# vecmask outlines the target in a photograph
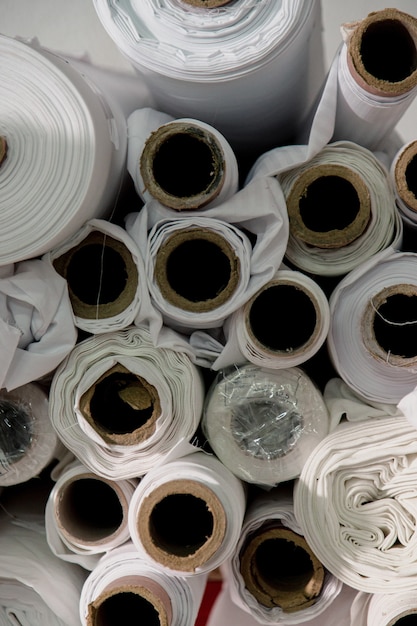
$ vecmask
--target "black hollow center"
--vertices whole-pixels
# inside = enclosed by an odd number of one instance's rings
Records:
[[[161,549],[170,554],[183,557],[194,554],[200,547],[204,545],[211,536],[213,531],[213,516],[205,501],[191,494],[173,494],[166,497],[154,506],[150,518],[150,527],[153,540]]]
[[[96,385],[93,396],[90,402],[90,409],[92,417],[96,424],[110,434],[123,434],[130,433],[141,427],[151,418],[154,408],[153,404],[150,400],[148,407],[138,408],[123,399],[123,392],[130,388],[133,392],[138,388],[143,390],[143,386],[135,375],[127,373],[113,373],[106,377]]]
[[[153,159],[153,176],[158,185],[168,194],[181,198],[185,198],[197,195],[205,191],[213,181],[215,177],[215,170],[212,151],[208,145],[200,138],[188,133],[179,133],[166,139],[160,146]]]
[[[123,509],[117,494],[110,485],[100,480],[92,478],[81,478],[67,485],[60,503],[60,513],[61,521],[68,532],[73,536],[86,541],[98,541],[114,533],[120,526],[123,520]]]
[[[231,264],[227,256],[218,245],[205,239],[191,239],[183,242],[174,249],[169,256],[166,266],[167,279],[171,287],[178,295],[191,302],[202,302],[216,298],[227,286],[231,278]]]
[[[313,232],[327,232],[333,230],[343,230],[353,222],[359,213],[360,201],[356,189],[349,181],[342,177],[333,175],[319,177],[310,184],[299,201],[300,215],[305,226]]]
[[[32,430],[32,422],[33,418],[21,405],[5,400],[0,400],[0,475],[3,463],[7,467],[7,463],[14,463],[24,456],[31,443],[33,431]]]
[[[417,155],[415,155],[410,161],[406,168],[405,175],[408,189],[413,193],[417,199]]]
[[[303,346],[311,337],[315,329],[317,320],[315,308],[311,300],[306,293],[302,290],[290,285],[274,285],[261,292],[252,303],[249,315],[249,321],[253,334],[260,343],[271,350],[290,352]]]
[[[376,341],[386,352],[390,354],[407,358],[413,357],[417,355],[417,296],[410,296],[403,294],[395,294],[387,298],[386,302],[380,306],[375,314],[373,326]]]
[[[303,589],[313,576],[314,570],[312,562],[308,553],[294,543],[285,539],[277,538],[272,538],[264,541],[258,548],[255,555],[256,567],[260,577],[267,586],[284,591],[291,592]]]
[[[125,264],[120,254],[109,246],[97,244],[90,244],[82,247],[74,252],[68,264],[66,279],[74,295],[81,301],[89,305],[103,304],[113,302],[118,298],[125,288],[128,278]]]
[[[417,626],[417,613],[412,613],[414,614],[407,615],[403,617],[402,617],[393,623],[393,626]]]
[[[388,19],[370,24],[363,34],[360,51],[364,68],[375,78],[393,83],[402,81],[412,74],[417,68],[417,49],[412,37],[406,27],[397,20]]]
[[[160,626],[160,620],[158,611],[149,601],[135,593],[131,592],[121,592],[104,600],[95,612],[94,621],[94,626],[119,626],[127,621],[148,626]]]

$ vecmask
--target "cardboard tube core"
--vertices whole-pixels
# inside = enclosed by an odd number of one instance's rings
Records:
[[[237,288],[240,276],[240,262],[232,247],[226,239],[216,232],[207,229],[195,228],[178,230],[166,239],[157,252],[155,264],[155,277],[162,296],[171,304],[184,310],[199,313],[214,310],[229,300]]]
[[[8,149],[8,145],[5,137],[1,136],[0,137],[0,166],[1,166],[6,158]]]
[[[127,516],[128,503],[122,491],[118,485],[89,473],[85,473],[68,480],[59,491],[55,500],[54,512],[61,534],[71,540],[75,539],[89,545],[98,545],[104,541],[116,536],[120,531],[123,522]]]
[[[407,146],[399,156],[396,162],[394,172],[394,179],[398,195],[408,207],[417,213],[417,141],[413,141]]]
[[[80,398],[79,407],[83,416],[106,442],[124,445],[132,445],[148,439],[155,431],[156,422],[161,413],[160,399],[156,388],[141,377],[131,372],[122,365],[117,364],[101,376]]]
[[[240,559],[240,570],[246,586],[252,595],[263,605],[272,608],[278,605],[285,612],[289,613],[303,610],[314,603],[321,591],[324,580],[324,568],[312,552],[304,538],[287,528],[280,526],[267,524],[256,532],[249,538],[241,552]]]
[[[336,164],[324,164],[311,167],[300,175],[291,189],[287,198],[287,203],[291,234],[310,245],[322,248],[340,248],[351,243],[364,233],[369,222],[371,214],[371,201],[368,187],[358,173],[347,167]]]
[[[93,231],[82,242],[53,261],[56,271],[67,280],[72,307],[75,315],[85,319],[103,319],[115,316],[123,312],[134,299],[137,290],[138,280],[138,270],[130,252],[123,243],[102,232]]]
[[[191,572],[205,564],[219,549],[224,539],[227,523],[224,508],[215,493],[207,486],[196,481],[183,479],[171,481],[156,487],[142,502],[138,513],[137,528],[142,544],[150,557],[164,566],[175,570]]]
[[[214,199],[220,192],[224,183],[225,169],[225,158],[222,147],[214,135],[205,129],[187,122],[172,122],[162,126],[152,133],[147,140],[141,155],[139,166],[144,185],[151,195],[168,207],[178,210],[187,210],[200,208]]]
[[[184,3],[192,6],[204,8],[214,8],[223,6],[230,3],[233,0],[183,0]]]
[[[266,352],[271,354],[288,355],[307,350],[317,337],[319,330],[320,313],[319,306],[313,295],[305,290],[302,286],[287,280],[277,280],[269,283],[256,294],[248,303],[245,308],[245,322],[248,334],[254,344]]]
[[[408,92],[417,85],[417,18],[393,8],[388,8],[370,13],[365,19],[361,21],[353,31],[348,42],[348,64],[353,76],[362,87],[372,93],[389,96],[397,96]]]
[[[392,620],[386,626],[414,626],[417,622],[417,608],[412,610],[408,610]]]
[[[374,296],[365,309],[361,324],[363,341],[367,349],[373,357],[398,366],[408,366],[417,362],[417,287],[409,284],[398,284],[386,288]]]

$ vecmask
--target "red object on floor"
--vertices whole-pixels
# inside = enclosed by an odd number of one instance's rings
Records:
[[[207,622],[212,607],[215,600],[221,589],[222,585],[222,580],[209,580],[207,583],[198,615],[194,626],[205,626]]]

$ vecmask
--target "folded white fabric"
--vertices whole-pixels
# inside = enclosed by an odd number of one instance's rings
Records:
[[[119,480],[140,476],[156,465],[193,449],[189,441],[199,424],[204,396],[204,387],[201,373],[184,352],[154,346],[147,328],[130,327],[119,332],[96,335],[79,343],[57,370],[52,381],[50,395],[50,417],[52,425],[67,448],[91,471],[105,478]]]
[[[417,324],[417,257],[416,253],[398,252],[388,248],[370,259],[348,274],[337,286],[330,297],[331,322],[328,337],[329,353],[338,374],[355,392],[369,400],[381,403],[395,404],[416,386],[417,358],[414,338]]]
[[[415,228],[417,224],[417,140],[406,142],[395,154],[391,164],[390,172],[395,192],[397,205],[402,219],[409,225]]]
[[[237,476],[247,482],[270,487],[298,476],[308,456],[329,431],[328,413],[321,393],[312,381],[301,369],[296,367],[276,370],[260,367],[253,364],[246,364],[220,371],[207,394],[201,425],[208,442],[221,461]]]
[[[128,515],[129,504],[136,487],[138,480],[109,481],[90,472],[77,460],[66,467],[51,490],[45,509],[45,525],[48,544],[53,553],[61,559],[78,564],[89,570],[94,569],[103,554],[129,540]]]
[[[161,626],[194,626],[206,584],[207,576],[203,575],[185,578],[163,572],[141,558],[134,546],[129,542],[123,546],[114,549],[102,558],[86,580],[82,590],[79,607],[82,626],[95,626],[106,623],[116,623],[128,616],[138,616],[138,620],[145,624],[157,624]]]
[[[98,89],[65,59],[40,47],[36,41],[28,43],[1,35],[0,40],[0,55],[2,59],[0,71],[0,135],[5,140],[7,151],[0,167],[0,198],[3,225],[0,236],[0,265],[28,259],[43,254],[77,231],[88,218],[109,216],[125,173],[127,138],[125,117],[114,102],[108,103]]]
[[[141,319],[141,312],[147,310],[146,305],[149,301],[143,260],[135,243],[122,227],[102,219],[93,219],[86,222],[79,231],[59,246],[49,251],[44,257],[67,282],[75,323],[78,328],[93,334],[116,331],[127,327],[135,320]]]
[[[351,623],[357,626],[405,626],[414,622],[417,614],[417,593],[414,591],[405,591],[403,592],[380,594],[368,594],[364,592],[359,592],[352,602],[351,613]]]
[[[403,416],[378,417],[357,423],[343,422],[317,446],[304,465],[294,490],[294,509],[296,518],[310,547],[326,568],[351,587],[371,593],[396,593],[400,591],[415,591],[417,577],[415,483],[417,471],[417,441],[414,429]]]
[[[132,498],[129,509],[129,526],[131,538],[140,556],[158,568],[185,577],[206,573],[221,565],[233,552],[240,536],[246,503],[246,491],[242,482],[235,476],[213,455],[198,451],[150,470],[142,479]]]
[[[342,583],[325,569],[310,549],[294,516],[292,497],[290,490],[278,488],[267,493],[259,494],[252,500],[246,512],[241,534],[233,555],[222,567],[223,578],[228,586],[231,599],[235,604],[254,617],[259,624],[284,624],[288,626],[293,624],[306,623],[322,614],[333,602],[341,591]]]

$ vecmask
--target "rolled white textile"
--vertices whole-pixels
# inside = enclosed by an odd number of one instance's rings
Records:
[[[58,435],[68,449],[91,471],[104,478],[119,480],[142,476],[151,468],[171,457],[179,456],[195,448],[189,442],[199,424],[204,397],[204,387],[201,373],[186,353],[172,349],[154,347],[147,327],[130,327],[119,332],[96,335],[79,343],[57,370],[52,381],[50,395],[50,419]]]
[[[219,566],[232,554],[239,539],[246,506],[246,490],[242,482],[234,476],[215,456],[198,451],[149,470],[135,490],[129,509],[129,526],[131,538],[141,557],[149,561],[157,568],[186,577],[207,573]]]
[[[185,117],[177,119],[150,108],[143,108],[135,111],[128,117],[128,147],[127,166],[137,192],[145,203],[154,197],[166,206],[177,210],[198,209],[219,205],[237,192],[239,184],[239,173],[237,159],[229,143],[216,128],[199,120]]]
[[[342,423],[317,446],[305,463],[294,490],[294,509],[296,518],[310,547],[326,568],[351,587],[370,593],[396,593],[400,591],[415,591],[417,573],[416,556],[416,514],[414,486],[417,469],[416,461],[417,443],[414,429],[403,416],[375,418],[357,423]]]
[[[279,488],[266,493],[258,495],[251,502],[246,512],[241,534],[233,555],[222,567],[223,576],[227,583],[232,601],[255,619],[259,624],[284,624],[288,626],[293,624],[306,623],[322,614],[333,602],[341,591],[342,582],[325,570],[308,545],[294,516],[292,494]]]
[[[0,321],[2,357],[0,368],[0,387],[10,391],[16,388],[39,379],[53,372],[74,346],[77,338],[66,281],[42,259],[33,259],[2,267],[0,277]]]
[[[28,43],[1,35],[0,50],[2,61],[0,72],[0,135],[6,140],[7,152],[0,168],[0,200],[3,222],[0,243],[0,265],[23,260],[41,255],[75,233],[86,220],[96,217],[107,217],[114,207],[115,199],[124,178],[127,146],[126,119],[117,103],[106,101],[95,84],[86,78],[65,59],[39,46],[36,42]]]
[[[79,607],[82,626],[98,626],[103,623],[113,624],[118,623],[125,616],[139,615],[142,622],[150,626],[194,626],[204,592],[207,576],[203,575],[186,578],[163,572],[141,558],[134,546],[129,542],[123,546],[114,549],[102,558],[86,580],[81,593]]]
[[[248,186],[220,205],[204,210],[203,214],[193,211],[183,211],[180,215],[154,200],[146,204],[140,212],[128,215],[126,219],[126,230],[136,242],[144,257],[149,290],[154,308],[150,315],[154,321],[151,325],[152,335],[156,344],[163,320],[169,326],[188,334],[197,328],[220,328],[225,319],[236,310],[273,277],[281,263],[288,240],[288,217],[284,198],[278,182],[272,178],[263,178]],[[254,246],[250,241],[248,235],[254,238]]]
[[[207,395],[201,425],[208,442],[221,461],[237,476],[246,482],[267,486],[271,486],[293,479],[299,475],[304,463],[317,444],[327,435],[329,426],[328,413],[321,393],[309,377],[298,367],[274,370],[250,364],[232,367],[218,373]]]
[[[382,594],[367,594],[364,592],[359,592],[353,601],[351,609],[351,623],[357,626],[404,626],[412,624],[416,619],[417,611],[417,593],[414,591],[402,592]]]
[[[403,145],[394,156],[391,165],[390,172],[394,187],[398,209],[403,220],[409,225],[415,228],[417,227],[417,140],[413,140]]]
[[[339,376],[358,394],[369,400],[381,403],[396,404],[416,386],[417,352],[414,339],[417,322],[417,257],[416,253],[400,252],[387,248],[351,272],[337,285],[330,298],[331,323],[327,343],[331,360]]]
[[[130,536],[128,525],[128,508],[138,480],[109,481],[90,472],[79,462],[75,461],[64,470],[51,490],[45,509],[45,523],[48,545],[54,554],[65,561],[76,563],[89,570],[94,569],[103,554],[129,540]]]
[[[93,219],[86,222],[79,231],[59,246],[49,251],[44,257],[67,282],[75,325],[82,330],[94,334],[121,330],[132,324],[134,320],[141,319],[141,311],[146,309],[146,303],[149,299],[147,288],[144,264],[140,253],[134,241],[121,226],[102,219]]]
[[[149,88],[157,108],[175,117],[184,116],[200,119],[218,128],[227,138],[235,149],[258,150],[287,141],[294,133],[300,119],[310,104],[311,95],[316,93],[322,79],[321,72],[317,72],[317,65],[322,66],[321,25],[320,3],[315,0],[284,0],[278,3],[255,2],[251,0],[198,2],[191,0],[147,0],[140,2],[129,0],[93,0],[96,11],[105,29],[121,51],[130,61]]]

